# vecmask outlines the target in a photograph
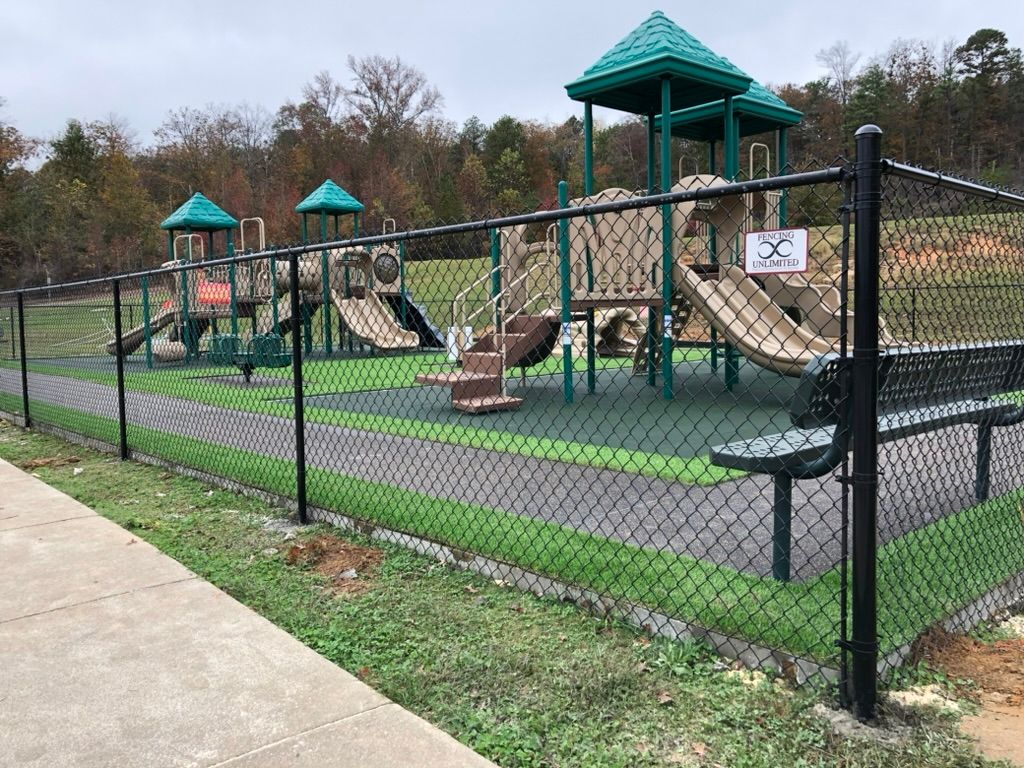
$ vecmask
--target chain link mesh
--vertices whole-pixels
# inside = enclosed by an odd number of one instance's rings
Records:
[[[849,392],[844,370],[852,344],[850,176],[824,173],[767,191],[727,187],[715,176],[686,177],[672,191],[703,190],[666,206],[629,190],[607,190],[568,202],[569,207],[608,204],[588,212],[380,236],[317,247],[271,250],[228,263],[172,265],[168,272],[120,278],[120,341],[116,337],[110,282],[24,294],[31,420],[115,445],[118,440],[115,358],[123,358],[127,446],[132,452],[289,499],[296,499],[296,413],[303,417],[305,492],[310,516],[351,526],[509,581],[628,618],[653,632],[705,638],[727,655],[775,667],[794,679],[842,678],[848,609],[848,506]],[[887,664],[933,622],[948,618],[1023,570],[1017,426],[995,429],[987,500],[976,499],[978,424],[943,426],[881,442],[879,506],[879,640]],[[882,337],[887,350],[1024,338],[1021,214],[889,176],[886,180],[880,283]],[[784,228],[807,232],[808,268],[753,275],[744,234]],[[16,309],[7,296],[0,308],[0,396],[4,412],[20,414]],[[992,392],[998,403],[1015,404],[1017,393]]]

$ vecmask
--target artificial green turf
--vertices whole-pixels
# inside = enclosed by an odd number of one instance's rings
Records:
[[[513,564],[619,599],[636,602],[699,625],[828,663],[835,660],[834,640],[838,633],[840,574],[838,566],[804,583],[785,583],[761,578],[685,556],[651,550],[497,510],[422,494],[311,467],[307,473],[309,501],[317,506]],[[929,626],[1024,569],[1024,525],[1020,516],[1024,490],[1017,490],[959,512],[880,546],[878,558],[879,630],[883,653],[900,648]],[[294,463],[135,426],[128,433],[133,450],[208,471],[287,497],[294,495]],[[31,405],[37,419],[109,443],[117,442],[117,422],[41,403]],[[14,406],[15,397],[0,394],[0,407]]]

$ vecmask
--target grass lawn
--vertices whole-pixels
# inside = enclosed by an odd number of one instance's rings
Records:
[[[287,565],[288,548],[320,535],[380,547],[361,537],[315,527],[283,533],[282,511],[149,466],[118,462],[111,457],[0,423],[0,457],[15,463],[72,454],[80,460],[72,466],[38,467],[34,473],[157,547],[396,701],[506,768],[708,766],[776,767],[781,766],[981,766],[967,741],[956,732],[954,719],[931,713],[902,720],[898,738],[846,737],[836,735],[818,707],[822,695],[811,689],[793,690],[779,681],[725,668],[702,645],[649,641],[626,627],[589,617],[571,607],[527,595],[394,547],[383,546],[380,567],[363,574],[364,592],[336,594],[329,580],[308,567]]]

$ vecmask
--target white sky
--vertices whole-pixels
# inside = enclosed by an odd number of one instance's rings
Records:
[[[857,4],[803,0],[713,2],[594,0],[586,3],[549,0],[425,2],[421,0],[393,0],[381,4],[218,0],[95,0],[7,0],[0,5],[0,95],[6,102],[0,116],[28,135],[51,139],[71,116],[85,121],[117,115],[126,118],[144,145],[172,107],[257,103],[272,111],[286,101],[299,99],[302,85],[323,68],[347,82],[346,55],[398,55],[422,71],[444,96],[444,115],[460,123],[474,113],[488,124],[506,112],[521,118],[560,121],[582,109],[566,97],[564,87],[656,8],[756,79],[766,84],[803,83],[823,75],[814,53],[843,38],[866,59],[883,52],[895,38],[962,41],[979,28],[992,27],[1006,31],[1012,45],[1024,48],[1024,17],[1019,0],[932,0],[928,3],[873,0],[858,0]],[[616,119],[615,112],[597,116]]]

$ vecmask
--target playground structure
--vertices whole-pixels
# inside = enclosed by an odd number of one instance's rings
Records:
[[[585,357],[588,393],[596,390],[596,357],[601,354],[633,354],[633,371],[653,386],[660,371],[664,399],[673,398],[673,352],[691,318],[702,317],[709,329],[711,367],[719,369],[719,337],[724,341],[725,387],[731,391],[738,381],[740,356],[774,373],[795,378],[816,356],[833,352],[849,317],[836,286],[813,284],[801,274],[746,275],[742,239],[745,232],[787,226],[786,192],[736,194],[707,202],[594,214],[567,220],[549,229],[544,242],[527,243],[525,226],[501,231],[493,237],[491,270],[457,296],[452,319],[460,370],[419,375],[418,383],[451,387],[453,408],[470,412],[517,408],[523,398],[506,395],[505,371],[542,362],[551,353],[561,356],[565,403],[573,402],[573,356]],[[776,131],[776,173],[786,173],[787,131],[802,115],[657,12],[566,88],[570,97],[584,102],[584,196],[570,200],[564,182],[559,187],[559,205],[574,208],[628,200],[634,193],[616,188],[593,192],[593,104],[643,115],[647,118],[648,193],[717,187],[739,178],[739,138]],[[680,178],[672,184],[671,136],[708,142],[708,172]],[[750,144],[749,178],[771,173],[771,147],[761,142]],[[491,285],[488,304],[459,314],[459,300],[480,284]],[[475,342],[468,337],[472,322],[485,312],[492,323]],[[559,324],[562,343],[551,348],[542,343]],[[722,143],[723,174],[716,173],[718,143]],[[660,158],[654,140],[661,131]],[[660,159],[660,184],[654,175]]]
[[[290,330],[292,315],[288,263],[270,258],[184,269],[172,278],[171,295],[151,314],[148,279],[142,281],[143,323],[121,335],[121,350],[128,355],[144,346],[147,368],[158,362],[187,362],[201,356],[200,340],[210,330],[207,359],[214,364],[238,366],[247,381],[255,368],[288,366],[291,362],[283,341]],[[318,310],[321,314],[323,351],[328,356],[334,352],[334,312],[337,316],[338,351],[347,343],[349,353],[358,344],[382,351],[441,347],[440,333],[404,286],[404,249],[382,246],[372,249],[334,247],[299,259],[300,319],[304,326],[305,353],[312,352],[312,321]],[[161,267],[172,268],[204,262],[207,249],[213,253],[216,233],[223,232],[227,257],[234,256],[233,230],[238,227],[244,252],[246,224],[256,227],[258,252],[266,249],[264,222],[256,216],[238,221],[197,192],[160,225],[168,234],[168,260]],[[362,205],[329,179],[295,208],[302,216],[302,240],[308,244],[308,214],[318,214],[321,238],[326,241],[329,221],[333,218],[335,238],[339,237],[339,217],[353,215],[353,233],[357,236]],[[251,331],[246,340],[240,332],[239,319],[251,320]],[[117,354],[118,339],[112,339],[105,345],[109,354]],[[229,333],[221,333],[217,321],[229,321]],[[155,337],[167,327],[166,337]]]

